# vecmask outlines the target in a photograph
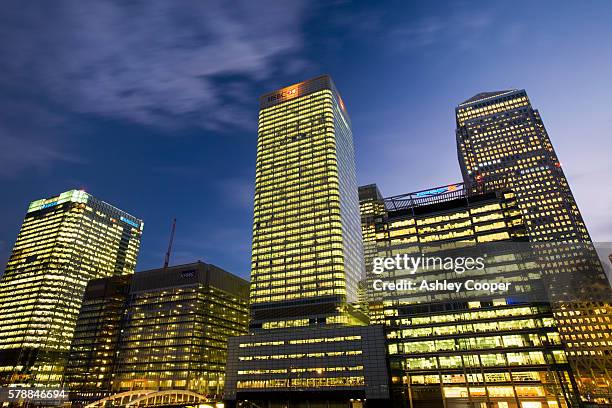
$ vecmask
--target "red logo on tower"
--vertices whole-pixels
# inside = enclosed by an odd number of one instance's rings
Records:
[[[296,88],[286,89],[281,91],[275,94],[268,97],[268,102],[274,101],[277,100],[284,98],[288,98],[293,97],[297,95],[297,88],[295,87]]]

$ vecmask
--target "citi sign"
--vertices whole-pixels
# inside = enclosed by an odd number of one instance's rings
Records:
[[[292,97],[297,95],[297,88],[292,88],[294,89],[284,90],[268,97],[268,102],[278,100],[284,97]]]

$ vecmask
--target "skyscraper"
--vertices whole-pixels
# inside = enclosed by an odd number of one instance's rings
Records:
[[[525,90],[507,90],[505,91],[480,93],[460,104],[456,109],[456,134],[459,161],[464,181],[470,184],[477,183],[484,184],[488,189],[510,188],[517,194],[517,201],[525,219],[529,236],[538,241],[590,241],[589,235],[577,206],[562,168],[538,111],[532,107]]]
[[[256,170],[251,282],[251,334],[230,340],[226,381],[226,397],[230,405],[244,398],[266,405],[271,401],[289,403],[293,399],[323,403],[343,401],[344,405],[365,399],[383,400],[389,397],[382,327],[367,327],[367,316],[357,307],[359,283],[364,280],[364,265],[351,123],[344,104],[330,77],[324,75],[261,96],[260,106]]]
[[[358,286],[364,275],[359,206],[351,125],[345,106],[330,77],[322,76],[261,96],[260,106],[256,169],[251,284],[252,328],[302,326],[351,320],[344,305],[356,302]]]
[[[569,185],[538,111],[532,107],[525,90],[507,90],[505,91],[480,93],[460,104],[456,109],[456,132],[459,161],[464,180],[470,183],[475,182],[485,189],[510,188],[516,193],[518,204],[526,223],[529,239],[540,246],[541,260],[545,263],[549,288],[562,338],[567,347],[568,356],[573,366],[583,400],[612,403],[612,336],[608,327],[612,313],[610,288]]]
[[[0,284],[0,379],[3,384],[14,383],[18,384],[55,385],[59,384],[85,287],[90,279],[116,275],[130,274],[134,272],[144,222],[127,213],[80,190],[71,190],[54,197],[33,201],[30,205]]]

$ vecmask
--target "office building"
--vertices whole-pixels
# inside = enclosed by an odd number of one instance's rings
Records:
[[[366,273],[361,294],[363,298],[361,303],[364,304],[371,324],[384,324],[384,318],[382,304],[382,297],[380,293],[372,290],[372,281],[375,276],[372,272],[373,268],[373,260],[377,255],[376,228],[376,223],[381,221],[386,213],[384,202],[382,195],[376,184],[372,184],[358,187],[364,253],[364,260]]]
[[[612,403],[612,385],[609,373],[612,368],[612,336],[608,323],[612,314],[610,287],[568,183],[538,110],[534,110],[524,89],[506,91],[480,93],[462,103],[456,108],[457,142],[459,161],[465,182],[480,184],[484,189],[511,188],[516,194],[518,204],[526,223],[526,230],[531,241],[542,243],[540,255],[547,265],[550,292],[563,340],[567,346],[568,356],[573,365],[584,401]]]
[[[388,384],[384,352],[370,353],[371,348],[384,342],[381,327],[367,327],[367,316],[359,305],[359,286],[365,278],[359,207],[351,123],[343,101],[329,76],[321,76],[263,95],[260,100],[255,193],[251,280],[251,334],[232,340],[227,371],[228,385],[225,396],[229,406],[245,400],[255,401],[260,406],[291,403],[297,392],[302,403],[339,406],[358,406],[368,399],[370,404],[388,399]]]
[[[88,283],[76,324],[64,375],[64,386],[70,390],[72,401],[89,402],[98,400],[112,394],[112,383],[116,362],[116,355],[118,351],[119,338],[126,309],[130,286],[133,275],[124,275],[92,280]]]
[[[73,400],[90,401],[125,391],[142,390],[166,391],[171,390],[187,390],[203,395],[212,400],[220,400],[224,387],[224,374],[227,355],[227,342],[229,337],[246,334],[248,319],[248,282],[213,265],[199,262],[140,272],[123,281],[115,277],[90,282],[79,317],[66,372],[66,384],[73,393]]]
[[[524,216],[529,236],[538,241],[590,241],[585,225],[572,194],[562,168],[538,111],[533,108],[524,89],[481,93],[460,104],[456,109],[458,157],[465,183],[481,183],[491,189],[510,188],[516,192],[518,204]]]
[[[311,327],[306,329],[285,329],[269,330],[263,335],[244,336],[230,339],[230,351],[227,364],[227,385],[226,398],[231,403],[237,399],[252,401],[263,407],[295,406],[332,407],[355,407],[372,406],[372,400],[383,406],[388,402],[389,394],[384,335],[382,325],[370,326]]]
[[[542,271],[531,249],[515,193],[510,190],[478,192],[459,183],[385,199],[386,213],[384,219],[376,224],[376,237],[379,257],[409,256],[422,259],[421,265],[415,270],[408,268],[389,270],[379,276],[381,281],[388,283],[413,282],[415,287],[384,291],[384,309],[394,402],[397,406],[424,407],[443,407],[551,408],[576,406],[575,386],[556,322],[542,283]],[[455,260],[467,267],[469,257],[482,265],[472,269],[450,269],[434,260]],[[507,290],[492,291],[477,288],[477,282],[508,284]],[[460,289],[442,287],[438,282],[462,284]],[[435,287],[423,289],[422,282],[436,283]],[[427,259],[434,259],[429,268]]]
[[[358,283],[363,279],[364,273],[353,143],[349,116],[341,98],[329,76],[322,76],[261,96],[260,103],[256,171],[252,255],[251,288],[252,328],[292,327],[353,320],[344,305],[357,302]]]
[[[143,222],[127,213],[80,190],[71,190],[54,197],[33,201],[29,207],[5,271],[0,282],[0,383],[5,384],[18,384],[56,386],[60,384],[66,356],[72,337],[83,294],[88,281],[95,278],[134,273],[143,226]]]

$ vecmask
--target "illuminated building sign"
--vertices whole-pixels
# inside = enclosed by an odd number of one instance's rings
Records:
[[[342,98],[338,95],[339,104],[342,110],[345,111],[346,111],[346,109],[343,101]]]
[[[121,218],[120,216],[120,220],[136,228],[139,228],[139,224],[126,218],[122,216]]]
[[[89,197],[87,193],[81,190],[69,190],[71,191],[64,192],[57,196],[49,198],[37,200],[31,202],[28,209],[28,213],[40,210],[58,205],[67,202],[83,203],[87,203]]]
[[[283,90],[275,94],[268,97],[268,102],[278,100],[284,97],[293,97],[297,95],[297,88],[291,88],[293,89]]]
[[[415,193],[414,194],[415,197],[418,198],[434,196],[448,192],[456,191],[460,189],[461,185],[462,184],[455,184],[447,186],[433,189],[432,189]]]

